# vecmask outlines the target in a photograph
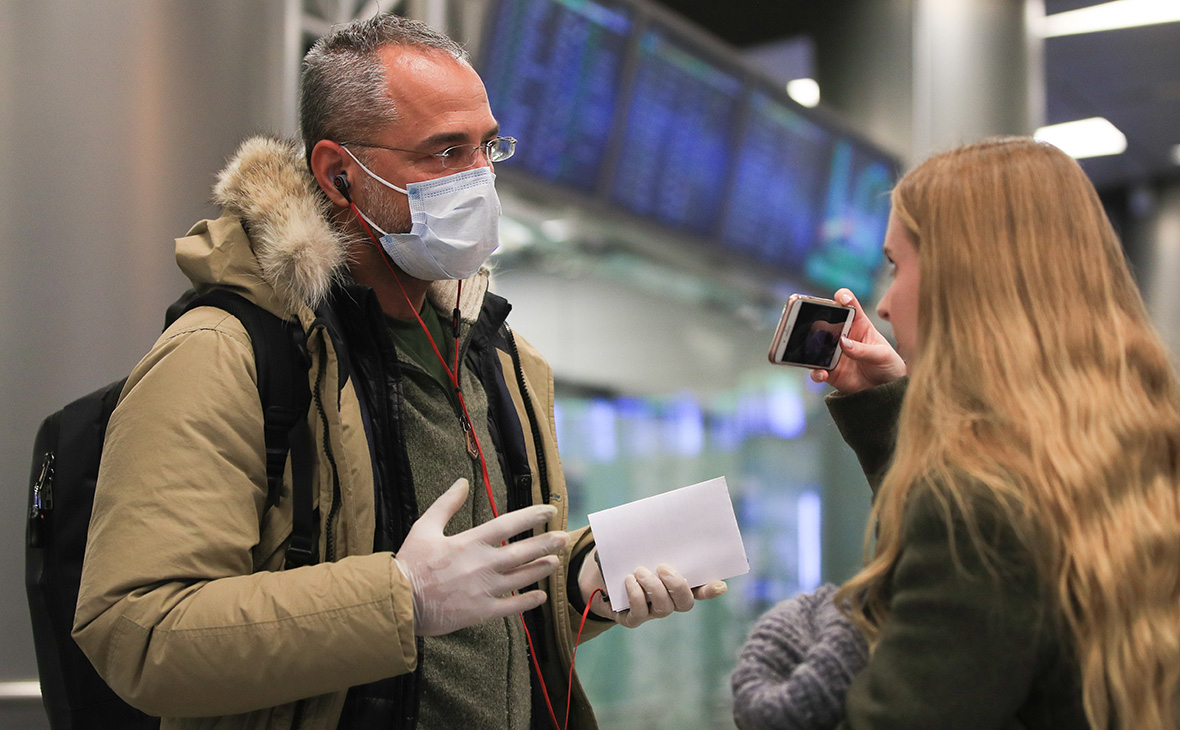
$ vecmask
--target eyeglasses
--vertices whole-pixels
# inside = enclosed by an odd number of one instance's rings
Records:
[[[514,137],[498,136],[490,140],[476,145],[455,145],[436,153],[431,153],[382,145],[357,142],[349,142],[339,143],[343,146],[355,146],[407,152],[435,158],[439,160],[443,168],[459,170],[468,169],[476,164],[476,154],[481,151],[490,162],[497,163],[512,158],[517,141]]]

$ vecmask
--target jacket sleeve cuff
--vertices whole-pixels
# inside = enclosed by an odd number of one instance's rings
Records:
[[[570,573],[567,582],[567,599],[569,603],[579,620],[582,615],[586,613],[586,604],[581,593],[579,577],[582,566],[595,546],[593,539],[572,556],[570,562]],[[599,621],[607,623],[615,623],[592,612],[588,614],[588,621]]]
[[[890,383],[850,394],[832,393],[825,397],[825,402],[845,442],[853,449],[874,493],[891,462],[896,441],[897,423],[901,406],[908,384],[908,377]]]
[[[409,581],[398,564],[396,558],[390,553],[389,567],[390,572],[393,620],[396,630],[397,647],[400,651],[402,664],[409,672],[416,668],[418,644],[416,635],[413,602],[413,591]]]
[[[570,615],[571,627],[575,634],[581,623],[582,616],[586,613],[586,603],[582,597],[579,576],[583,564],[596,544],[591,531],[587,528],[583,534],[576,541],[571,550],[566,589],[566,598],[571,610]],[[613,626],[616,622],[591,612],[587,616],[587,625],[598,623],[606,627]]]
[[[569,576],[567,580],[567,599],[572,609],[580,615],[585,611],[586,605],[581,594],[579,579],[581,568],[594,544],[591,542],[579,551],[571,555],[570,561]]]

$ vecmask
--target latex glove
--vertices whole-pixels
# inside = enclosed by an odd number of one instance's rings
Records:
[[[422,514],[412,527],[396,557],[397,564],[412,586],[416,635],[437,637],[481,622],[524,612],[540,606],[547,598],[541,589],[514,596],[519,590],[552,574],[559,565],[558,552],[567,545],[568,535],[561,531],[553,531],[505,545],[500,544],[518,534],[545,524],[557,514],[556,508],[548,505],[537,505],[510,512],[451,537],[444,535],[443,530],[453,515],[464,505],[469,487],[467,479],[459,479]]]
[[[728,587],[723,581],[715,581],[696,588],[690,588],[686,579],[672,567],[666,564],[659,564],[655,573],[644,567],[638,568],[635,573],[625,578],[624,585],[631,606],[628,610],[617,612],[611,610],[609,600],[604,600],[606,588],[605,581],[595,559],[597,549],[595,546],[584,560],[578,576],[579,586],[584,601],[590,600],[590,611],[601,617],[610,619],[627,628],[635,628],[651,619],[666,617],[675,612],[687,612],[694,606],[696,600],[707,600],[726,594]],[[596,588],[603,591],[590,599]]]
[[[851,291],[843,287],[835,293],[834,300],[841,304],[854,306],[855,314],[847,336],[841,338],[842,355],[836,367],[831,370],[811,369],[811,377],[814,382],[820,383],[827,382],[843,394],[850,394],[902,378],[907,374],[907,365],[888,341],[874,326]]]

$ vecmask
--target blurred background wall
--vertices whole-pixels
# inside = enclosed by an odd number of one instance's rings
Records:
[[[798,371],[768,366],[764,357],[782,301],[795,289],[831,293],[798,270],[757,264],[710,248],[699,232],[655,223],[602,192],[546,184],[507,163],[497,170],[506,215],[495,286],[515,304],[512,321],[553,362],[559,390],[558,422],[575,526],[591,511],[724,474],[728,478],[753,570],[732,583],[728,597],[634,632],[615,630],[578,653],[579,667],[605,728],[730,728],[728,673],[751,621],[776,600],[851,576],[858,564],[868,508],[864,478],[827,419],[820,390]],[[0,728],[47,728],[36,691],[36,671],[23,588],[25,501],[33,437],[40,419],[66,402],[126,374],[156,337],[165,307],[187,284],[172,263],[172,239],[216,211],[208,202],[215,174],[245,136],[258,132],[294,135],[297,63],[311,40],[337,22],[383,10],[412,15],[450,32],[481,58],[491,15],[517,0],[416,0],[375,3],[344,0],[9,0],[0,9],[0,170],[0,386],[0,465],[8,476],[0,506]],[[601,4],[690,42],[709,62],[778,85],[808,77],[823,91],[817,108],[799,114],[850,135],[903,170],[938,149],[990,134],[1029,134],[1043,124],[1105,115],[1128,133],[1123,155],[1083,161],[1123,236],[1154,316],[1174,351],[1180,346],[1180,186],[1170,146],[1180,143],[1180,71],[1175,52],[1179,24],[1046,39],[1040,19],[1094,4],[1081,0],[874,0],[753,2],[605,0]],[[585,11],[591,0],[531,0]],[[861,298],[873,306],[880,285],[871,278]],[[530,129],[505,129],[526,147]],[[711,181],[720,197],[733,179]]]
[[[0,683],[33,680],[37,677],[23,583],[25,493],[33,438],[40,419],[60,406],[125,374],[153,342],[162,327],[162,310],[187,284],[174,265],[171,241],[199,219],[217,214],[209,202],[213,176],[244,135],[260,130],[294,133],[292,64],[285,41],[290,8],[282,0],[74,1],[17,0],[0,3],[0,31],[6,39],[0,55],[0,161],[7,172],[0,181],[0,378],[0,463],[8,476],[0,501],[0,613],[6,630],[0,632]],[[47,728],[37,699],[0,699],[0,728]],[[5,694],[28,694],[24,686],[9,686]]]

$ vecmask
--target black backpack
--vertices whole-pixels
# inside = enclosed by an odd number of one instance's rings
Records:
[[[43,421],[36,436],[29,492],[26,558],[26,583],[43,701],[52,730],[158,729],[160,719],[144,714],[124,702],[105,684],[71,636],[94,493],[107,423],[123,388],[126,377],[67,405]],[[307,382],[308,360],[300,326],[280,319],[232,292],[216,289],[199,296],[191,291],[167,309],[166,327],[187,310],[201,306],[217,306],[239,319],[250,336],[255,358],[259,393],[264,412],[269,504],[277,503],[288,451],[293,462],[295,527],[286,557],[287,568],[315,562],[311,485],[311,438],[306,416],[311,400]]]

